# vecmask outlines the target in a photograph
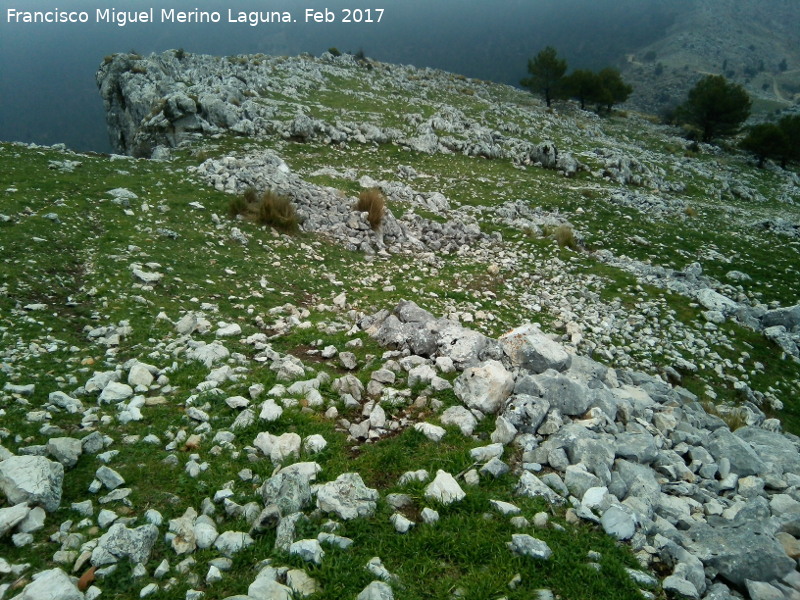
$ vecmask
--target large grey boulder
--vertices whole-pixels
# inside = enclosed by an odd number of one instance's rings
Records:
[[[800,305],[796,305],[791,307],[784,307],[768,311],[763,316],[761,320],[763,327],[766,328],[777,326],[784,326],[786,330],[791,331],[800,325]]]
[[[584,414],[592,404],[594,396],[591,390],[584,384],[551,370],[539,375],[536,379],[543,390],[543,398],[550,404],[551,408],[557,409],[564,415],[574,416]]]
[[[646,466],[625,460],[617,459],[614,464],[612,479],[624,484],[624,493],[617,494],[620,499],[635,498],[642,502],[647,506],[652,507],[657,503],[661,494],[661,486],[656,478],[655,472]]]
[[[66,573],[59,568],[49,570],[37,573],[32,582],[26,585],[20,594],[14,597],[14,600],[84,600],[84,595]]]
[[[158,536],[158,528],[150,523],[134,529],[130,529],[119,523],[113,525],[100,539],[91,556],[91,563],[96,567],[115,563],[128,557],[133,564],[140,563],[146,563],[149,557]]]
[[[504,353],[508,358],[512,366],[520,368],[536,373],[542,373],[549,369],[553,369],[560,372],[568,369],[571,363],[571,357],[561,345],[551,340],[540,330],[532,325],[525,325],[509,332],[499,338],[500,343]]]
[[[707,438],[706,448],[718,463],[725,457],[730,463],[730,470],[741,477],[763,473],[766,469],[766,465],[751,446],[742,438],[732,433],[726,428],[718,428]]]
[[[619,540],[627,540],[633,537],[636,530],[637,521],[635,517],[631,512],[618,505],[611,505],[603,514],[601,518],[601,525],[607,534]]]
[[[469,408],[477,409],[486,414],[495,414],[501,410],[505,401],[513,391],[514,383],[513,377],[499,361],[489,360],[478,366],[468,368],[455,380],[454,391],[457,397]]]
[[[571,464],[582,464],[591,472],[598,476],[605,485],[611,482],[611,468],[613,464],[615,453],[615,449],[613,443],[609,441],[601,439],[585,438],[576,439],[574,444],[567,444],[564,448],[570,460]]]
[[[334,513],[341,518],[347,520],[370,516],[374,513],[379,495],[377,490],[367,487],[358,473],[343,473],[335,481],[326,483],[320,486],[317,493],[317,507],[324,512]]]
[[[689,542],[687,549],[701,560],[706,567],[711,567],[716,570],[721,578],[737,587],[744,586],[746,580],[759,581],[768,581],[778,580],[794,570],[796,562],[787,556],[782,546],[770,532],[768,526],[763,521],[739,519],[732,524],[714,527],[704,523],[699,523],[691,527],[687,534]]]
[[[542,398],[522,394],[518,394],[511,397],[504,410],[502,416],[520,432],[527,433],[536,433],[539,427],[544,420],[550,408],[549,402]]]
[[[64,475],[64,467],[60,463],[49,460],[41,456],[13,456],[0,463],[0,488],[10,503],[17,504],[25,502],[31,505],[41,505],[47,512],[53,512],[59,508],[61,500]]]
[[[648,433],[644,432],[633,433],[625,432],[616,436],[616,447],[615,452],[617,457],[623,458],[637,462],[641,464],[647,464],[651,463],[656,459],[658,452],[654,437]]]
[[[744,427],[735,431],[734,435],[749,443],[760,459],[766,463],[771,463],[784,472],[800,474],[800,454],[796,445],[786,436],[757,427]]]
[[[76,465],[83,451],[81,440],[74,438],[64,437],[52,438],[48,440],[47,447],[48,454],[67,468],[70,468]]]
[[[709,288],[704,288],[697,292],[696,297],[698,301],[706,308],[711,311],[717,311],[726,315],[734,314],[738,308],[738,304],[729,298]]]
[[[437,350],[440,355],[449,357],[457,368],[463,368],[474,364],[484,358],[488,352],[490,339],[482,334],[446,320],[443,321],[437,341]]]

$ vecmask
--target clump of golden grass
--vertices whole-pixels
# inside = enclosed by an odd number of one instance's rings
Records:
[[[299,226],[299,220],[295,208],[290,199],[286,196],[280,195],[270,190],[262,194],[252,213],[252,217],[258,224],[274,226],[277,229],[289,232],[294,232],[298,230]]]
[[[568,225],[560,225],[556,226],[542,226],[542,234],[546,237],[552,237],[557,242],[560,247],[566,247],[575,250],[579,250],[579,244],[572,228]]]
[[[231,198],[228,207],[228,216],[233,219],[240,215],[262,225],[268,225],[287,232],[296,232],[299,227],[299,220],[294,206],[289,198],[269,190],[260,195],[254,188],[249,188],[241,195]]]
[[[359,198],[354,208],[357,211],[367,213],[367,219],[372,229],[377,230],[380,226],[385,213],[386,205],[386,197],[379,188],[371,188],[360,192]]]

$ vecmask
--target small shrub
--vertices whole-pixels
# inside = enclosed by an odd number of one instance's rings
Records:
[[[259,199],[258,193],[256,189],[252,187],[248,187],[244,192],[243,197],[246,202],[248,206],[254,205]]]
[[[183,48],[179,48],[179,49],[175,51],[175,56],[177,60],[181,61],[185,58],[186,54],[185,50]]]
[[[258,223],[264,225],[268,225],[280,230],[288,232],[296,232],[299,228],[299,220],[294,206],[289,198],[278,194],[272,191],[265,191],[261,197],[260,200],[252,211],[252,218]]]
[[[248,211],[248,203],[244,196],[236,196],[231,198],[228,205],[228,214],[229,218],[234,219],[240,215],[245,215]]]
[[[684,214],[689,217],[696,217],[698,216],[698,212],[695,208],[691,206],[687,206],[684,210]]]
[[[343,54],[342,53],[339,49],[335,47],[332,47],[328,49],[328,51],[332,56],[337,57],[341,56]]]
[[[134,74],[147,74],[147,68],[136,65],[131,68],[131,72]]]
[[[376,230],[380,227],[385,211],[386,203],[386,199],[383,193],[377,188],[371,188],[366,190],[361,191],[358,201],[355,206],[355,210],[368,213],[367,219],[372,229]]]

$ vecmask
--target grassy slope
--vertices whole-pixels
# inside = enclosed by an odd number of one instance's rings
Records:
[[[315,344],[344,346],[349,317],[327,307],[344,290],[351,308],[371,313],[409,297],[438,314],[455,310],[492,313],[474,326],[495,335],[528,319],[554,324],[549,314],[520,314],[515,300],[520,290],[513,273],[489,274],[483,261],[447,256],[439,267],[410,262],[407,257],[372,259],[306,234],[290,238],[245,222],[237,225],[253,238],[246,247],[230,240],[211,220],[211,214],[225,215],[229,198],[186,176],[185,168],[209,157],[265,145],[274,146],[294,170],[305,176],[322,166],[355,169],[376,179],[392,179],[398,165],[409,164],[430,177],[414,180],[415,189],[444,192],[456,205],[489,205],[523,198],[533,205],[566,213],[592,246],[679,268],[697,259],[717,278],[734,267],[754,277],[749,291],[765,300],[791,304],[797,299],[797,244],[754,237],[704,190],[715,183],[694,175],[682,199],[699,210],[696,218],[679,212],[656,222],[605,200],[608,183],[584,175],[569,181],[541,169],[520,170],[505,162],[454,156],[419,156],[391,145],[341,148],[225,138],[206,143],[200,151],[181,150],[172,164],[69,155],[83,164],[71,174],[48,168],[49,162],[66,158],[59,151],[0,144],[0,212],[14,219],[0,226],[0,344],[18,351],[0,377],[20,384],[36,383],[35,395],[26,401],[4,396],[4,446],[11,450],[44,442],[55,434],[25,416],[43,404],[53,389],[73,390],[93,373],[135,357],[166,368],[176,360],[166,346],[175,336],[171,325],[155,318],[162,311],[173,320],[206,302],[219,308],[209,319],[240,323],[246,336],[258,332],[253,319],[287,303],[310,309],[311,329],[296,330],[273,341],[276,349],[301,355]],[[362,566],[375,555],[402,579],[397,598],[449,598],[460,588],[467,598],[529,598],[535,589],[548,587],[564,598],[640,598],[621,568],[637,564],[629,550],[586,526],[531,531],[553,547],[554,559],[544,565],[512,557],[504,545],[513,531],[506,517],[488,516],[490,498],[516,502],[530,520],[546,506],[511,496],[516,478],[508,475],[469,490],[466,501],[440,510],[443,520],[433,528],[420,524],[406,536],[395,534],[387,520],[392,510],[383,502],[374,518],[344,525],[341,533],[356,540],[350,551],[329,550],[322,567],[306,568],[322,585],[321,599],[354,597],[371,579]],[[169,520],[232,481],[237,503],[258,500],[253,484],[236,477],[246,467],[265,478],[273,470],[269,461],[249,462],[245,453],[210,456],[210,439],[197,450],[212,467],[197,480],[181,470],[190,451],[179,450],[180,467],[161,466],[169,435],[194,429],[184,414],[186,400],[208,371],[181,359],[169,376],[174,389],[165,405],[144,408],[144,422],[102,426],[121,453],[112,463],[133,489],[131,511],[117,506],[118,513],[138,517],[155,506]],[[272,432],[322,433],[331,445],[315,459],[322,465],[322,482],[354,469],[383,494],[403,490],[416,500],[408,515],[414,518],[425,504],[421,485],[397,486],[400,473],[421,468],[459,472],[471,464],[467,450],[485,443],[493,424],[483,422],[477,439],[467,439],[451,429],[440,446],[411,431],[355,450],[321,415],[294,408],[269,427]],[[597,262],[588,254],[571,252],[486,221],[484,231],[500,230],[507,242],[530,253],[530,270],[544,276],[543,289],[561,273],[583,278],[601,298],[633,307],[646,297],[701,330],[699,311],[684,299],[635,282],[631,276]],[[789,400],[797,392],[798,366],[774,359],[774,350],[761,337],[725,324],[732,343],[714,350],[736,363],[745,350],[766,369],[752,379],[756,390],[772,386],[786,403],[787,424],[795,428],[798,410]],[[58,546],[47,539],[65,519],[79,520],[69,505],[84,498],[99,461],[86,455],[67,475],[62,506],[28,548],[6,550],[5,559],[45,569]],[[246,591],[256,562],[271,557],[279,564],[301,566],[296,558],[274,555],[269,534],[235,559],[236,568],[217,584],[202,584],[212,552],[197,553],[197,586],[212,599]],[[360,83],[355,79],[335,81],[315,99],[314,113],[357,121],[398,112],[402,97],[352,103]],[[577,115],[577,122],[655,149],[665,143],[662,135],[629,124],[623,116],[601,122]],[[444,101],[471,116],[492,119],[486,101],[463,91],[473,89],[455,77],[450,94],[431,93],[426,102]],[[127,319],[134,329],[114,355],[87,341],[84,328],[108,325]],[[766,197],[775,190],[771,176],[748,167],[740,157],[690,158],[758,179]],[[242,381],[224,384],[226,395],[244,394],[252,383],[275,384],[274,372],[249,362]],[[128,598],[151,580],[120,576],[100,582],[105,598]],[[166,278],[152,292],[138,288],[132,278],[130,264],[156,262]],[[228,428],[236,414],[212,396],[195,401],[212,412],[214,431]],[[365,383],[383,350],[363,337],[358,375]],[[499,86],[484,89],[485,98],[535,108],[529,97]],[[122,185],[137,194],[128,214],[109,200],[106,191]],[[81,436],[79,418],[56,414],[52,420],[66,435]],[[147,566],[150,573],[164,557],[174,565],[179,559],[160,542]],[[563,145],[580,152],[592,146],[565,128]],[[741,211],[780,212],[784,207],[754,206],[738,199],[729,203]],[[159,435],[162,446],[126,442],[125,435],[143,436]],[[262,425],[237,434],[236,446],[248,446]],[[155,597],[183,599],[187,584],[181,583]],[[301,530],[310,537],[320,530],[324,518],[314,516]],[[326,178],[322,183],[355,193],[354,182]],[[733,259],[725,265],[703,258],[709,248]],[[424,402],[412,413],[437,423],[436,415]],[[219,530],[246,528],[240,520],[223,517]],[[701,373],[689,386],[701,393],[712,373]],[[229,339],[226,346],[251,357],[253,348]],[[735,397],[717,377],[712,386],[723,399]],[[601,552],[600,571],[588,565],[587,551]],[[629,242],[634,234],[658,242],[646,248]],[[335,363],[305,362],[340,376]],[[45,311],[26,312],[23,305],[45,303]],[[436,396],[446,406],[456,401],[450,392]],[[519,572],[522,584],[513,590],[506,585]],[[89,539],[98,533],[86,526],[78,531]],[[564,524],[563,511],[556,511],[550,520]],[[327,401],[335,402],[333,390],[322,388]],[[178,233],[177,240],[161,234],[164,228]],[[359,417],[339,404],[343,417]],[[55,211],[60,225],[43,217]],[[511,448],[505,458],[518,461]]]

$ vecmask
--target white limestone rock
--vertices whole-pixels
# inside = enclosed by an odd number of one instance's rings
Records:
[[[49,460],[41,456],[13,456],[0,463],[0,488],[10,503],[14,504],[25,503],[32,505],[40,505],[48,512],[53,512],[59,508],[61,500],[64,475],[64,467],[60,463]]]
[[[450,504],[461,500],[467,495],[453,477],[452,475],[442,470],[438,470],[435,479],[425,488],[425,497],[446,504]]]
[[[456,380],[454,386],[454,391],[457,397],[469,408],[479,409],[483,414],[496,414],[502,409],[505,401],[510,395],[514,387],[514,378],[499,361],[489,360],[477,366],[466,369]]]

